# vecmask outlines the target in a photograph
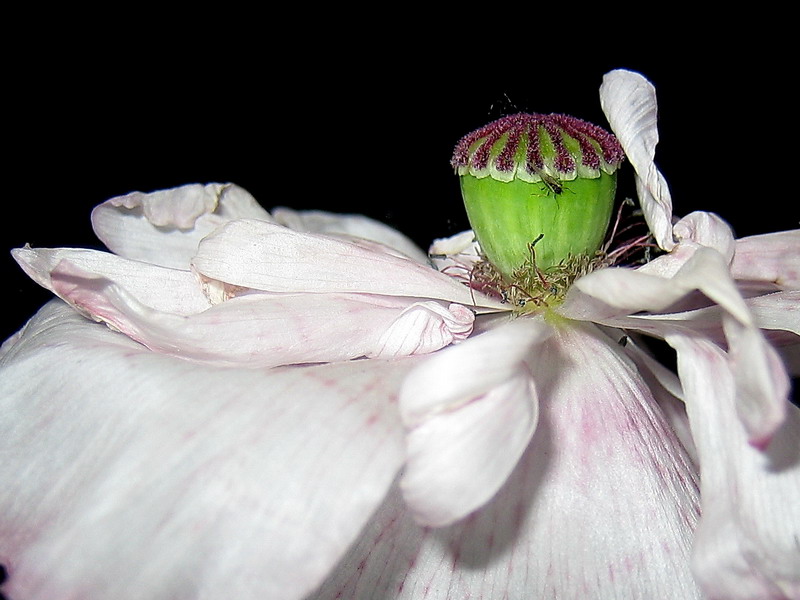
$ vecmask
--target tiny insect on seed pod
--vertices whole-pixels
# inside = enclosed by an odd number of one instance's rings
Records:
[[[525,114],[519,113],[501,118],[463,137],[456,146],[451,163],[459,176],[468,217],[483,252],[488,260],[506,279],[513,281],[515,272],[531,258],[531,242],[538,238],[535,248],[536,266],[541,269],[552,267],[572,258],[591,257],[600,248],[610,221],[616,189],[616,172],[624,159],[623,151],[615,136],[601,128],[576,118],[559,114]]]

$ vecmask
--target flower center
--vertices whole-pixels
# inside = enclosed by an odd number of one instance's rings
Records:
[[[554,265],[540,266],[537,249],[544,236],[541,234],[528,245],[529,257],[507,277],[486,258],[476,263],[470,273],[469,282],[472,288],[508,304],[517,313],[539,312],[543,309],[554,308],[562,302],[573,282],[580,277],[598,269],[621,264],[634,265],[650,262],[653,250],[659,251],[639,210],[623,218],[625,208],[634,206],[633,202],[627,198],[618,208],[613,229],[599,250],[592,255],[571,255]]]
[[[538,264],[536,256],[536,246],[541,237],[529,243],[530,257],[513,271],[510,277],[503,274],[488,260],[479,261],[473,269],[471,276],[471,285],[477,290],[508,303],[516,312],[529,312],[548,307],[552,308],[560,304],[573,281],[597,268],[609,265],[604,253],[599,252],[593,257],[585,255],[570,256],[556,264],[542,268]]]

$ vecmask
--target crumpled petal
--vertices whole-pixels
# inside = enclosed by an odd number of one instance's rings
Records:
[[[272,292],[323,293],[339,292],[376,294],[444,300],[478,308],[505,309],[499,302],[489,299],[431,268],[388,252],[379,252],[352,242],[315,234],[301,233],[268,222],[244,219],[230,222],[204,239],[192,263],[194,268],[205,277],[248,288]]]
[[[414,354],[426,354],[440,349],[450,344],[462,341],[471,334],[475,315],[470,309],[458,304],[444,305],[434,301],[415,302],[406,308],[386,329],[378,342],[379,350],[366,356],[386,357],[403,356]]]
[[[316,210],[298,211],[285,207],[277,207],[272,210],[272,216],[275,221],[295,231],[366,239],[377,242],[389,248],[396,250],[406,257],[423,264],[428,264],[427,256],[417,245],[406,236],[395,229],[381,222],[359,214],[340,214]]]
[[[64,259],[51,273],[53,291],[82,313],[159,352],[220,365],[264,367],[303,363],[343,361],[361,357],[389,357],[428,353],[465,338],[471,333],[475,313],[460,305],[444,306],[436,302],[419,303],[407,298],[378,297],[352,294],[244,294],[192,315],[182,315],[153,309],[139,301],[123,287],[105,277],[82,271]]]
[[[766,450],[757,450],[747,443],[745,433],[737,419],[736,395],[737,387],[724,352],[706,340],[681,336],[669,341],[678,349],[678,367],[687,399],[686,403],[693,435],[700,455],[702,475],[701,483],[702,517],[697,531],[693,560],[694,571],[710,600],[800,599],[800,504],[796,501],[800,494],[800,410],[787,402],[788,417]]]
[[[230,598],[300,599],[315,588],[341,557],[385,495],[404,457],[403,433],[393,400],[401,379],[416,359],[360,361],[331,365],[263,370],[217,369],[149,352],[130,340],[86,320],[59,301],[53,301],[31,320],[22,334],[4,344],[0,368],[0,437],[4,443],[0,468],[0,561],[9,573],[3,591],[15,600],[63,600],[76,598],[96,600]]]
[[[800,230],[793,230],[746,237],[737,239],[734,257],[731,268],[733,276],[744,283],[774,286],[769,289],[800,289]]]
[[[652,84],[638,73],[625,70],[615,70],[605,74],[600,90],[601,105],[612,129],[616,135],[636,173],[637,191],[645,219],[659,246],[668,252],[676,245],[672,235],[672,201],[667,182],[654,163],[655,149],[659,139],[657,127],[657,106],[655,89]]]
[[[190,261],[196,252],[199,241],[228,220],[243,218],[271,220],[270,216],[246,190],[233,184],[214,184],[192,184],[150,193],[135,192],[110,199],[95,208],[92,213],[92,223],[95,234],[115,254],[127,258],[167,267],[188,270]]]
[[[651,598],[698,600],[702,597],[689,570],[692,535],[698,516],[697,473],[632,365],[621,353],[620,347],[585,331],[565,328],[543,342],[534,371],[540,399],[539,423],[530,446],[507,482],[492,501],[470,517],[442,530],[419,527],[396,489],[338,568],[309,600],[394,598],[400,600],[449,600],[458,599],[485,600],[530,598],[643,600]]]

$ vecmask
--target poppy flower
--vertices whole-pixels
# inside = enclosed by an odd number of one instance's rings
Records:
[[[483,250],[494,243],[487,219],[471,215],[474,231],[433,243],[430,254],[438,269],[401,234],[367,218],[277,209],[267,214],[248,193],[234,185],[199,185],[111,199],[93,212],[93,227],[110,251],[18,248],[14,257],[32,278],[59,296],[2,346],[0,357],[0,480],[0,560],[9,573],[5,587],[12,600],[67,598],[643,598],[800,598],[800,513],[791,500],[800,492],[800,415],[789,399],[787,368],[797,373],[800,232],[784,232],[737,240],[719,216],[697,211],[673,223],[668,187],[653,162],[656,141],[654,89],[639,74],[614,70],[600,88],[603,107],[636,176],[643,214],[662,255],[640,266],[622,266],[609,259],[563,264],[561,253],[593,253],[597,235],[583,248],[552,249],[531,230],[491,264]],[[621,154],[600,164],[554,165],[555,150],[526,182],[560,209],[583,179],[602,179],[619,165]],[[660,337],[677,352],[677,374],[658,363],[638,336]],[[527,284],[514,281],[521,255]]]

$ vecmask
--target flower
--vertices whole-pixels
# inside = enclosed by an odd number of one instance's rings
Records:
[[[787,401],[788,379],[778,351],[797,349],[798,231],[737,240],[714,214],[693,213],[673,225],[667,185],[654,165],[655,99],[652,87],[637,74],[617,70],[607,76],[600,98],[636,174],[645,219],[665,254],[639,268],[605,267],[577,279],[559,306],[509,319],[511,307],[459,282],[478,258],[470,233],[435,243],[432,252],[442,272],[431,269],[405,238],[368,219],[278,210],[269,215],[237,186],[194,186],[109,200],[93,212],[94,231],[115,254],[65,249],[19,249],[14,255],[29,275],[68,302],[52,301],[1,349],[0,465],[0,561],[7,566],[10,598],[378,598],[667,597],[694,598],[794,598],[799,596],[798,509],[790,502],[800,489],[799,411]],[[678,352],[678,379],[638,345],[634,331],[663,338]],[[766,341],[761,329],[774,333],[774,346]]]

